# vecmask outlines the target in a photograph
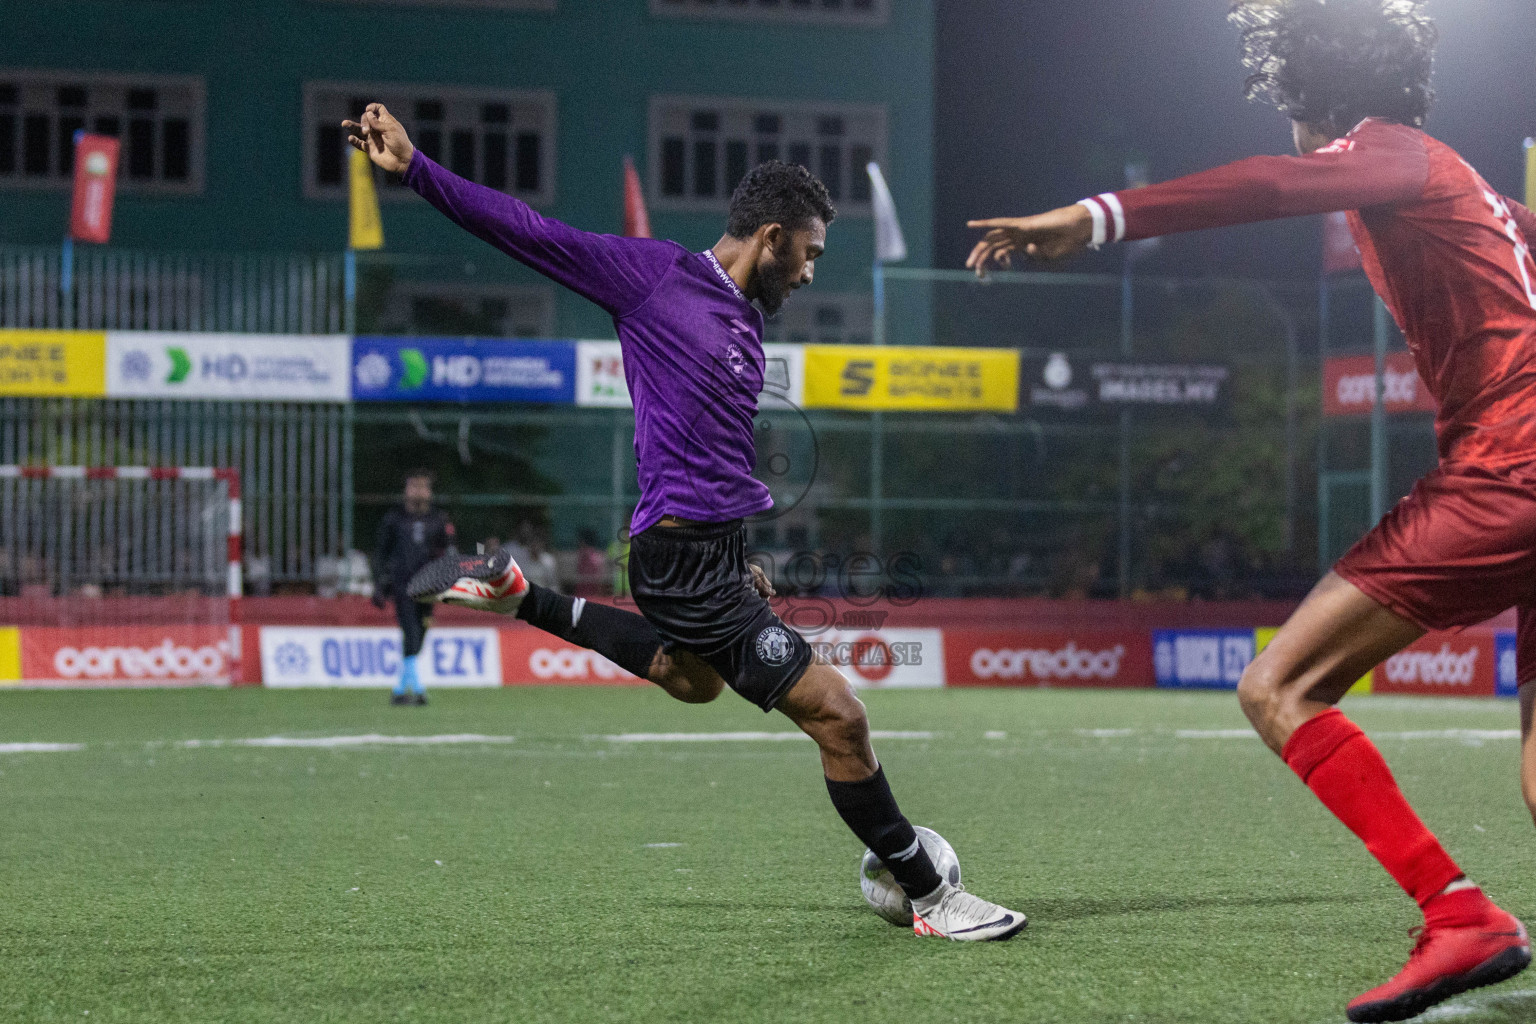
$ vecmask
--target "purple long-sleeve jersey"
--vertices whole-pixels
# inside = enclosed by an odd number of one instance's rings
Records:
[[[773,505],[768,489],[751,475],[755,462],[753,423],[765,373],[761,313],[748,301],[711,252],[696,254],[673,242],[587,233],[541,215],[514,197],[474,184],[446,170],[417,150],[403,181],[457,224],[526,265],[597,304],[613,317],[636,418],[635,451],[641,496],[631,523],[633,533],[644,531],[666,515],[719,523],[762,512]]]

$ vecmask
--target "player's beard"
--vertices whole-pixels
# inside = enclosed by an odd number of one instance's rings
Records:
[[[766,317],[773,317],[780,311],[791,291],[790,276],[789,270],[776,258],[758,267],[758,300]]]

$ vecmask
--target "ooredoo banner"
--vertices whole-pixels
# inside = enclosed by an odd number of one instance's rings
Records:
[[[501,630],[502,679],[505,685],[648,685],[647,681],[641,680],[595,652],[571,644],[545,632],[531,628]]]
[[[938,629],[893,628],[876,630],[829,630],[806,637],[815,651],[833,665],[841,669],[856,687],[892,689],[942,688],[945,684],[945,664],[946,632]]]
[[[1338,417],[1371,414],[1375,403],[1376,381],[1374,355],[1332,357],[1325,361],[1323,387],[1323,414],[1328,417]],[[1395,352],[1387,355],[1384,366],[1384,410],[1389,414],[1416,412],[1434,413],[1437,407],[1422,381],[1411,353]]]
[[[133,626],[53,628],[27,627],[21,630],[21,678],[31,685],[124,687],[131,686],[157,687],[229,684],[232,652],[228,627],[191,625],[156,627]]]
[[[1050,630],[991,631],[987,630],[945,630],[947,685],[959,687],[993,686],[1014,687],[1077,687],[1132,688],[1153,686],[1151,647],[1146,633],[1127,631],[1099,631],[1089,629],[1072,631]]]
[[[1374,671],[1373,692],[1380,694],[1455,696],[1493,696],[1496,691],[1497,658],[1494,633],[1485,631],[1468,631],[1459,633],[1431,633],[1387,660]]]
[[[400,629],[380,627],[261,627],[260,650],[263,683],[268,687],[285,688],[312,687],[391,687],[399,676],[402,646]],[[430,629],[417,663],[418,675],[426,687],[492,687],[502,685],[502,665],[499,630],[491,628],[442,628]]]

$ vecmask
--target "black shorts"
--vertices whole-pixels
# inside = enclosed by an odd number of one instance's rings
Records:
[[[629,566],[631,593],[638,609],[659,633],[665,649],[689,651],[713,667],[733,690],[767,712],[797,683],[814,660],[811,647],[797,632],[786,626],[754,587],[746,558],[744,526],[741,519],[723,523],[683,526],[655,526],[632,538]]]

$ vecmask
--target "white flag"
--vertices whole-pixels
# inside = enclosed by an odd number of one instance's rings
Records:
[[[876,236],[876,261],[882,263],[898,262],[907,259],[908,251],[898,218],[893,198],[877,163],[871,162],[866,167],[872,183]]]

